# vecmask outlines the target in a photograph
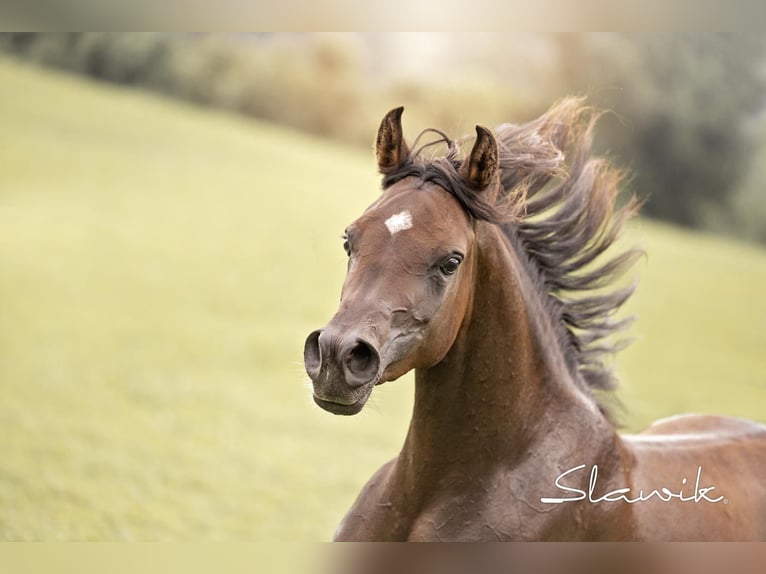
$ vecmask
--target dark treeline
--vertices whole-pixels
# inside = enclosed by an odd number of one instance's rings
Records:
[[[757,193],[744,187],[753,170],[761,170],[758,177],[766,184],[766,173],[756,160],[764,151],[764,113],[766,105],[766,73],[763,39],[757,36],[707,35],[643,35],[635,37],[602,37],[590,42],[579,36],[565,36],[560,39],[561,53],[566,55],[569,84],[577,91],[592,86],[615,86],[615,90],[607,90],[597,98],[625,119],[622,134],[612,133],[609,138],[615,152],[628,161],[636,175],[636,187],[650,194],[643,213],[687,226],[719,229],[733,229],[744,223],[738,205],[746,194]],[[766,241],[766,221],[762,221],[759,229],[748,229],[752,237]],[[766,204],[760,213],[766,217]]]
[[[567,93],[587,94],[595,105],[613,110],[603,121],[599,146],[633,171],[635,192],[647,200],[643,213],[664,220],[766,242],[766,42],[758,36],[715,34],[691,35],[591,35],[569,34],[536,36],[452,35],[439,45],[439,55],[414,50],[414,36],[265,34],[187,35],[145,33],[0,34],[0,50],[42,64],[57,67],[105,81],[148,89],[200,104],[218,107],[369,147],[378,120],[389,107],[407,105],[407,125],[415,130],[432,125],[456,134],[469,132],[474,124],[525,120]],[[419,57],[427,64],[413,67]]]

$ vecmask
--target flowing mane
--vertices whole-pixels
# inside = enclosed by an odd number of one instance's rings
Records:
[[[633,318],[615,319],[613,315],[633,293],[636,284],[621,286],[618,279],[642,254],[642,250],[630,248],[611,256],[604,255],[615,242],[624,224],[637,210],[637,203],[633,197],[621,209],[614,206],[624,178],[623,172],[612,167],[605,158],[590,156],[594,127],[600,115],[584,105],[582,98],[568,98],[558,103],[536,120],[522,125],[503,124],[494,131],[499,148],[500,179],[496,193],[480,196],[466,187],[458,172],[462,162],[459,143],[437,130],[425,130],[418,138],[427,133],[437,133],[438,139],[415,148],[395,170],[384,172],[383,189],[410,175],[437,184],[453,195],[472,217],[498,224],[526,262],[528,274],[540,293],[571,376],[588,393],[613,390],[617,381],[606,361],[608,356],[624,347],[626,342],[615,337]],[[448,150],[444,157],[422,158],[423,149],[443,142]],[[611,415],[602,395],[597,399],[602,412]]]

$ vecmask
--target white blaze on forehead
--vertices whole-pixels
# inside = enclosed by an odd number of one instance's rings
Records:
[[[385,224],[392,236],[400,231],[406,230],[412,228],[412,217],[410,211],[403,211],[393,215],[386,220]]]

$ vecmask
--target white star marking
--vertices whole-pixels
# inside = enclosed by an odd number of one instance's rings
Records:
[[[403,211],[393,215],[386,220],[385,224],[392,236],[401,231],[409,229],[412,227],[412,219],[410,211]]]

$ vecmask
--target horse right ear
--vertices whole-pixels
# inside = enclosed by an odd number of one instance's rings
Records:
[[[376,140],[376,153],[378,165],[380,172],[384,174],[388,173],[401,165],[409,155],[409,150],[404,138],[401,123],[401,118],[404,108],[400,106],[388,112],[383,119],[379,128]]]

